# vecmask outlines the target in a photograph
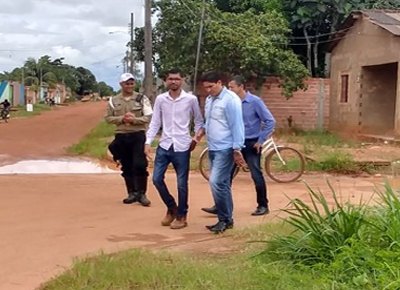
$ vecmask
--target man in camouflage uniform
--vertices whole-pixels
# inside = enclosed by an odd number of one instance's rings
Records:
[[[121,93],[109,99],[109,101],[105,118],[107,122],[116,125],[115,138],[109,146],[109,149],[112,154],[115,161],[121,164],[122,176],[125,182],[128,195],[123,201],[124,204],[129,204],[137,202],[144,206],[149,206],[150,202],[146,196],[148,173],[147,169],[148,163],[144,150],[144,144],[146,139],[145,132],[150,121],[152,113],[151,103],[147,97],[134,91],[135,84],[135,80],[133,75],[129,73],[123,73],[120,78]]]

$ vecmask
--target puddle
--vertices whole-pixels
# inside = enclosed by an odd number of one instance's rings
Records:
[[[69,160],[26,160],[11,164],[0,167],[0,174],[85,174],[108,173],[117,173],[119,172],[92,162],[83,160]]]

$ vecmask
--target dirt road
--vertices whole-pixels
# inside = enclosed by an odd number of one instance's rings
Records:
[[[199,174],[193,173],[190,178],[190,203],[189,226],[182,230],[173,230],[160,226],[160,221],[165,213],[165,209],[152,186],[149,187],[149,196],[153,203],[150,208],[144,208],[138,205],[124,205],[120,202],[124,194],[122,180],[118,174],[0,175],[0,290],[21,290],[34,289],[43,282],[60,273],[70,266],[74,258],[94,254],[100,251],[112,252],[133,247],[184,249],[191,251],[198,249],[207,240],[207,251],[221,251],[221,240],[230,236],[229,231],[220,237],[209,233],[204,226],[215,222],[215,218],[202,212],[199,208],[212,204],[207,184]],[[63,149],[78,140],[97,124],[104,112],[104,103],[86,103],[58,109],[40,116],[29,119],[14,120],[6,126],[0,126],[0,134],[8,137],[0,139],[0,147],[3,163],[29,158],[55,158],[65,154]],[[255,208],[255,195],[248,175],[239,175],[234,183],[235,221],[236,228],[262,223],[269,222],[280,214],[280,209],[286,206],[288,200],[285,194],[290,197],[306,197],[306,187],[300,182],[285,185],[269,182],[269,188],[272,213],[265,217],[251,217],[250,212]],[[374,184],[381,180],[371,178],[329,177],[342,198],[356,201],[372,193]],[[311,175],[304,178],[312,186],[327,192],[327,186],[322,175]],[[177,188],[173,174],[168,174],[167,179],[171,189]]]

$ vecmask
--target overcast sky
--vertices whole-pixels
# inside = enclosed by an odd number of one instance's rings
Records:
[[[28,57],[38,58],[43,55],[49,55],[53,58],[65,57],[64,63],[76,66],[82,66],[91,70],[95,74],[97,81],[104,81],[116,88],[118,87],[118,78],[122,71],[121,61],[126,51],[126,43],[130,40],[129,31],[130,13],[133,12],[135,16],[135,27],[142,27],[144,22],[143,0],[0,0],[0,71],[10,71],[14,68],[21,66]]]

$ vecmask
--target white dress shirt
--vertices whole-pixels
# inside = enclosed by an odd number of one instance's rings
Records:
[[[190,135],[190,126],[192,118],[194,119],[194,128],[196,133],[204,124],[197,97],[182,90],[180,95],[176,99],[172,98],[168,92],[158,95],[155,101],[152,118],[146,135],[146,144],[151,144],[161,127],[162,129],[162,134],[159,145],[164,149],[168,151],[172,144],[175,152],[180,152],[186,151],[189,149],[192,139]]]

